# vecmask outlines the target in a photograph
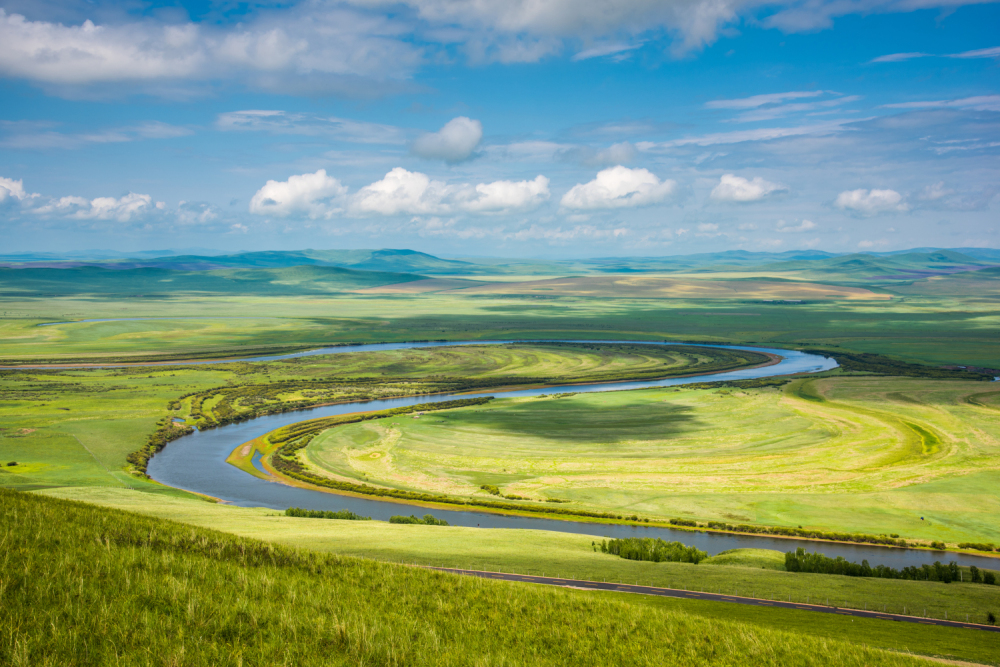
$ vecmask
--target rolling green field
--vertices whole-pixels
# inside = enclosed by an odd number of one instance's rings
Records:
[[[0,486],[31,488],[67,485],[127,486],[169,492],[130,472],[126,456],[142,448],[160,420],[173,416],[197,424],[254,411],[279,410],[291,402],[304,406],[339,401],[440,392],[468,388],[568,381],[596,381],[632,377],[657,377],[722,369],[738,364],[766,361],[766,356],[709,352],[701,349],[624,346],[517,345],[447,348],[329,355],[263,363],[97,369],[0,370],[0,462],[19,461],[16,467],[0,466]],[[177,403],[178,410],[168,410],[168,404],[186,395],[193,395]],[[200,412],[192,416],[193,401],[198,400]]]
[[[12,278],[19,270],[0,270],[0,359],[7,363],[29,360],[220,356],[267,350],[299,349],[339,343],[440,339],[616,338],[639,340],[708,341],[815,347],[881,353],[920,363],[1000,367],[1000,270],[991,269],[922,278],[874,280],[879,272],[903,270],[865,260],[839,260],[821,266],[805,261],[764,273],[747,267],[683,274],[677,273],[560,278],[548,285],[538,284],[536,276],[496,281],[418,280],[413,274],[355,273],[330,277],[313,275],[330,267],[299,267],[292,269],[229,269],[224,278],[215,272],[185,272],[157,283],[159,291],[107,291],[101,283],[76,285],[69,269],[43,269],[63,283],[27,286]],[[116,285],[128,284],[120,271],[88,269],[105,273],[101,280]],[[111,318],[157,318],[141,320],[40,325],[44,323]]]
[[[868,376],[797,380],[781,388],[696,390],[676,388],[494,400],[486,405],[415,416],[403,416],[335,427],[315,438],[299,457],[314,469],[338,478],[400,489],[491,498],[482,485],[494,485],[503,494],[538,500],[557,498],[583,509],[665,519],[673,517],[878,534],[898,533],[906,537],[949,542],[1000,541],[1000,423],[996,409],[984,402],[996,400],[1000,392],[980,383]]]
[[[785,573],[777,552],[740,550],[694,565],[628,561],[593,551],[594,536],[288,518],[271,511],[220,506],[150,481],[126,457],[155,437],[306,405],[391,396],[703,373],[763,362],[762,357],[679,348],[531,344],[335,355],[277,362],[117,368],[0,370],[0,464],[0,486],[145,513],[151,519],[127,519],[73,509],[0,503],[5,531],[22,545],[0,556],[4,617],[0,663],[71,663],[76,633],[98,622],[114,643],[87,639],[79,662],[101,662],[118,650],[121,664],[141,663],[138,646],[180,663],[309,662],[301,643],[326,647],[330,663],[456,664],[471,651],[490,664],[570,664],[600,654],[606,662],[795,663],[908,664],[866,646],[996,664],[1000,649],[991,635],[798,612],[465,582],[373,561],[501,569],[745,593],[958,618],[1000,612],[999,587]],[[636,259],[565,262],[455,261],[402,251],[303,252],[174,259],[146,267],[0,270],[0,365],[76,361],[213,359],[357,342],[560,338],[740,343],[852,353],[874,352],[917,364],[1000,368],[1000,272],[983,259],[947,252],[881,257]],[[928,542],[1000,541],[999,390],[981,381],[869,375],[873,367],[766,388],[668,389],[495,400],[490,405],[336,427],[313,441],[304,456],[315,469],[339,479],[466,498],[493,498],[483,484],[507,495],[568,501],[557,506],[661,519],[677,518],[892,534]],[[231,538],[158,522],[163,519],[330,554],[302,560],[348,574],[320,582],[301,568],[217,560]],[[87,580],[77,599],[57,598],[18,572],[41,578],[44,554],[57,554],[61,585]],[[538,631],[543,619],[584,628],[558,647]],[[657,646],[639,655],[614,642],[595,650],[595,632]],[[21,518],[53,516],[65,519],[29,536]],[[17,629],[69,618],[37,638]],[[133,594],[100,586],[124,578]],[[166,534],[154,549],[135,535]],[[455,616],[476,618],[476,627],[456,627]],[[221,591],[221,580],[239,582],[238,592]]]
[[[982,620],[990,609],[1000,613],[1000,586],[888,580],[866,580],[828,575],[790,574],[773,568],[783,568],[783,555],[773,551],[743,550],[712,558],[698,565],[631,561],[593,551],[592,540],[600,538],[598,525],[593,536],[537,531],[400,525],[385,523],[289,518],[273,510],[221,506],[189,499],[161,498],[153,505],[142,493],[112,489],[63,488],[44,491],[45,496],[77,500],[284,545],[335,554],[397,563],[497,570],[594,580],[617,580],[696,590],[720,591],[773,599],[819,602],[861,608],[884,604],[887,610],[958,619]],[[667,602],[641,596],[611,596],[630,605],[660,605],[717,620],[735,618],[774,630],[795,628],[796,632],[892,649],[971,660],[992,664],[1000,663],[1000,636],[986,633],[840,617],[813,613],[757,608],[749,609],[730,604]]]
[[[472,579],[363,560],[289,549],[225,534],[77,504],[1,492],[0,515],[8,533],[0,564],[5,574],[0,609],[0,660],[10,665],[143,664],[407,664],[466,665],[472,655],[478,664],[700,664],[761,664],[917,665],[920,659],[844,641],[817,638],[646,606],[634,606],[612,598]]]

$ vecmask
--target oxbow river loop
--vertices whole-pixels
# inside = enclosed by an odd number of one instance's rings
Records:
[[[147,473],[159,483],[210,496],[234,505],[280,509],[291,507],[325,510],[346,509],[384,521],[395,514],[426,513],[422,507],[395,502],[361,498],[299,488],[254,477],[224,461],[236,447],[277,428],[308,419],[480,396],[499,395],[495,392],[427,395],[346,403],[260,417],[253,420],[198,432],[174,441],[150,460]],[[920,550],[809,541],[773,537],[682,531],[659,527],[606,524],[504,515],[490,512],[434,509],[433,513],[452,525],[545,530],[612,537],[658,537],[692,544],[712,555],[732,548],[756,548],[789,551],[799,546],[859,562],[863,559],[895,567],[918,565],[937,559],[990,568],[998,564],[993,559],[962,554],[935,554]],[[523,397],[557,393],[612,391],[680,385],[699,382],[751,379],[828,370],[838,366],[833,359],[792,350],[742,346],[704,345],[708,347],[757,351],[781,357],[777,364],[720,373],[652,381],[568,385],[501,392],[501,397]],[[591,343],[614,343],[670,345],[677,344],[612,340],[422,342],[340,346],[290,354],[248,358],[230,361],[267,361],[327,354],[450,346],[542,342]]]

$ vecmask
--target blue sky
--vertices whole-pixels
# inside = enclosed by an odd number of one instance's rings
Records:
[[[819,0],[761,3],[744,0],[431,0],[327,2],[177,3],[0,0],[0,216],[5,252],[167,248],[250,249],[409,247],[438,254],[552,257],[680,254],[730,249],[876,251],[922,246],[1000,246],[1000,4],[931,0]]]

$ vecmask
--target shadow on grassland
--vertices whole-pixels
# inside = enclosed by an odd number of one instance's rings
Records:
[[[660,402],[610,398],[601,406],[593,396],[570,396],[537,398],[501,406],[436,414],[433,418],[442,428],[466,431],[490,431],[498,435],[508,435],[513,438],[530,437],[536,441],[541,440],[595,444],[610,444],[648,440],[661,440],[666,437],[696,430],[708,425],[696,417],[691,407]]]

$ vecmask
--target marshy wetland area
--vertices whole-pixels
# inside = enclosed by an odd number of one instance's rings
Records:
[[[367,270],[343,268],[333,253],[297,253],[213,258],[215,268],[114,265],[0,269],[0,664],[150,664],[272,664],[757,664],[916,665],[939,661],[1000,665],[1000,275],[1000,260],[945,251],[843,256],[791,261],[704,258],[701,263],[453,262],[415,253],[382,252]],[[433,567],[639,585],[725,596],[729,599],[689,599],[486,579],[436,571]]]

